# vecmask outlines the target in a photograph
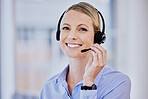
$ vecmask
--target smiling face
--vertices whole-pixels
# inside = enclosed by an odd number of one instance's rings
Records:
[[[71,58],[77,58],[85,55],[87,53],[81,53],[81,50],[88,48],[92,45],[93,45],[94,41],[94,31],[93,22],[91,18],[87,15],[81,12],[73,10],[71,10],[66,13],[65,13],[62,23],[60,35],[60,46],[62,50],[65,54],[66,55]]]

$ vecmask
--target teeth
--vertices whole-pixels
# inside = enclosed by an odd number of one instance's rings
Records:
[[[81,45],[72,44],[68,44],[69,47],[79,47]]]

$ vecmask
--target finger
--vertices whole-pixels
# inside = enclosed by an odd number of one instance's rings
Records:
[[[94,57],[94,62],[95,66],[100,65],[98,66],[103,66],[103,62],[102,55],[101,51],[100,51],[96,48],[92,46],[91,48],[94,50],[92,53]]]
[[[87,64],[85,68],[85,71],[87,71],[87,70],[92,64],[93,58],[91,54],[91,57],[89,59]]]
[[[92,48],[91,52],[93,59],[92,64],[94,64],[95,62],[95,64],[99,63],[97,54]]]
[[[105,64],[106,66],[107,54],[107,50],[102,47],[101,45],[97,44],[95,44],[94,47],[95,47],[99,50],[100,50],[103,56],[103,64]]]
[[[92,48],[97,54],[98,52],[98,56],[99,66],[104,66],[103,58],[103,54],[99,49],[94,46],[92,46]]]

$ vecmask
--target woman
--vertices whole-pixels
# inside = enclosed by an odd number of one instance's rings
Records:
[[[100,23],[99,14],[97,10],[91,5],[87,3],[83,2],[80,2],[80,3],[73,5],[64,13],[63,14],[64,16],[59,20],[62,20],[61,28],[59,32],[60,46],[65,55],[69,57],[69,63],[67,67],[60,73],[58,74],[46,81],[43,87],[41,92],[40,99],[129,99],[130,97],[130,80],[127,76],[120,72],[116,71],[113,70],[105,66],[106,65],[107,51],[100,45],[94,42],[95,37],[95,33],[99,33],[96,31],[100,31]],[[89,50],[83,53],[81,52],[83,49],[87,49],[90,48]]]

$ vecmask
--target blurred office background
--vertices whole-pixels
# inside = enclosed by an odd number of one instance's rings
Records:
[[[0,99],[39,99],[39,94],[44,81],[62,70],[68,63],[67,59],[60,49],[59,44],[55,39],[57,23],[63,11],[73,4],[78,2],[82,0],[0,0]],[[147,63],[148,59],[148,38],[148,0],[83,0],[84,1],[88,2],[96,7],[100,11],[101,11],[105,19],[107,40],[103,45],[108,51],[108,56],[107,65],[122,72],[126,74],[130,77],[132,83],[131,94],[131,99],[148,99],[147,88],[148,81],[147,77],[148,73],[148,68]]]

